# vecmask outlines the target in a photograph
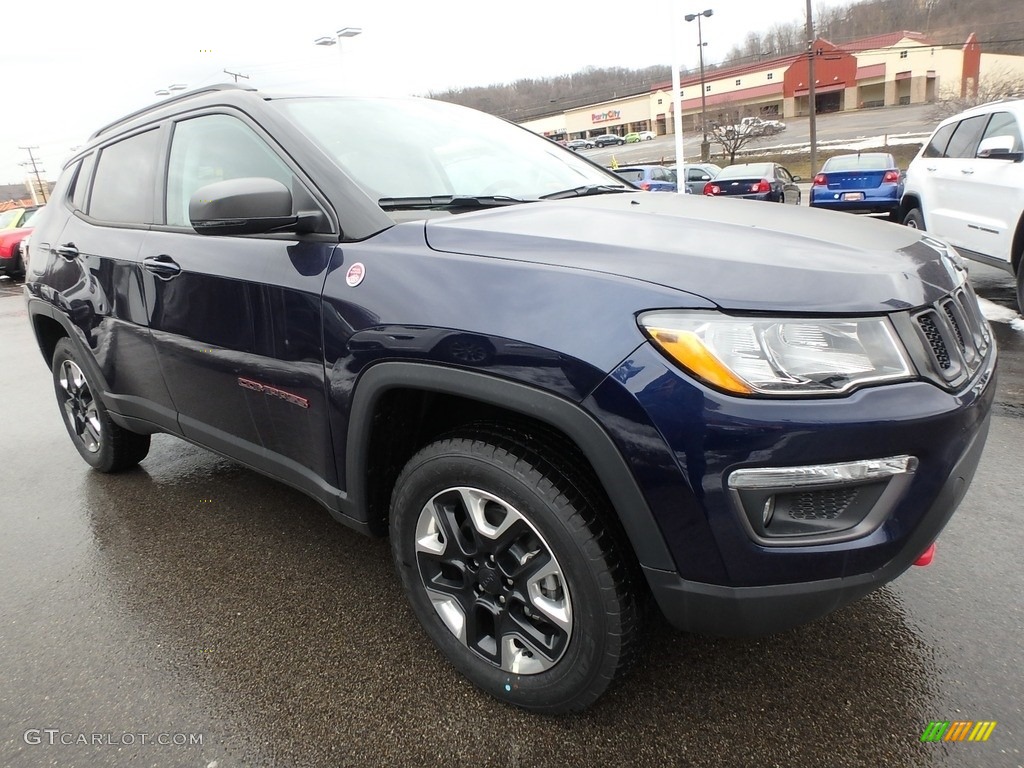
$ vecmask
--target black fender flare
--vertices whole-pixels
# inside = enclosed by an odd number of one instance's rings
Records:
[[[380,398],[388,391],[397,388],[419,390],[464,397],[539,420],[560,431],[573,441],[590,463],[613,506],[640,563],[649,568],[674,571],[675,565],[652,513],[624,459],[612,439],[594,418],[578,404],[562,397],[527,385],[481,373],[416,362],[391,361],[378,363],[362,373],[356,383],[347,438],[346,471],[347,496],[354,509],[365,513],[367,462],[373,426],[373,416]]]

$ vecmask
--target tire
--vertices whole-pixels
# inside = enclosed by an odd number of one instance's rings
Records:
[[[1024,256],[1018,264],[1016,279],[1016,291],[1017,297],[1018,313],[1024,316]]]
[[[134,466],[144,459],[150,448],[150,435],[142,435],[126,430],[113,422],[99,396],[95,383],[91,381],[77,359],[75,348],[69,339],[63,338],[56,344],[52,366],[53,382],[63,421],[74,445],[84,460],[96,470],[107,473],[117,472]]]
[[[641,632],[634,568],[622,559],[614,530],[602,521],[607,512],[578,469],[559,469],[528,446],[521,435],[469,427],[426,446],[407,463],[396,482],[391,505],[391,541],[394,560],[412,608],[429,637],[454,666],[476,686],[504,702],[536,712],[553,714],[580,711],[593,703],[632,660]],[[545,446],[545,456],[562,453]]]
[[[926,229],[922,213],[917,207],[909,210],[903,219],[902,223],[906,226],[924,231]]]

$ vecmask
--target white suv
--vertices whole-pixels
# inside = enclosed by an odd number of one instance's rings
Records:
[[[1024,312],[1024,153],[1022,130],[1024,123],[1024,100],[991,103],[976,107],[941,122],[928,141],[909,166],[898,219],[909,226],[928,230],[947,240],[965,257],[1000,267],[1016,275],[1018,306]]]

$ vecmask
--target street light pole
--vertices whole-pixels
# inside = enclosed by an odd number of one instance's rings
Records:
[[[709,158],[709,146],[706,127],[706,97],[705,74],[703,51],[704,44],[702,37],[701,18],[713,16],[713,9],[707,9],[699,13],[685,15],[685,21],[690,22],[696,19],[698,24],[698,30],[700,61],[701,114],[701,126],[702,134],[701,155],[702,161],[707,162]]]
[[[346,27],[337,31],[334,36],[326,36],[318,38],[313,43],[322,46],[329,46],[338,45],[339,55],[339,59],[343,51],[341,43],[341,38],[351,38],[362,34],[362,29],[358,27]]]
[[[186,90],[187,84],[170,84],[167,88],[160,89],[154,92],[157,96],[169,96],[176,92]]]
[[[816,134],[816,108],[815,53],[814,46],[815,40],[811,6],[811,0],[806,0],[806,35],[808,39],[808,86],[809,120],[810,158],[810,173],[815,175],[818,171],[816,160],[817,139]]]
[[[686,189],[685,184],[681,180],[685,178],[683,137],[682,128],[682,109],[680,71],[680,28],[676,2],[672,2],[670,9],[670,20],[672,32],[672,56],[671,60],[672,84],[673,124],[677,179],[677,194],[684,194]]]

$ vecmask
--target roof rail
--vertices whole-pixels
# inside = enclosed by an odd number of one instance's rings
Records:
[[[168,105],[203,94],[229,90],[252,91],[258,90],[255,87],[230,83],[222,83],[203,87],[176,95],[138,110],[102,127],[94,132],[89,138],[90,141],[118,126],[119,126],[139,117]]]

